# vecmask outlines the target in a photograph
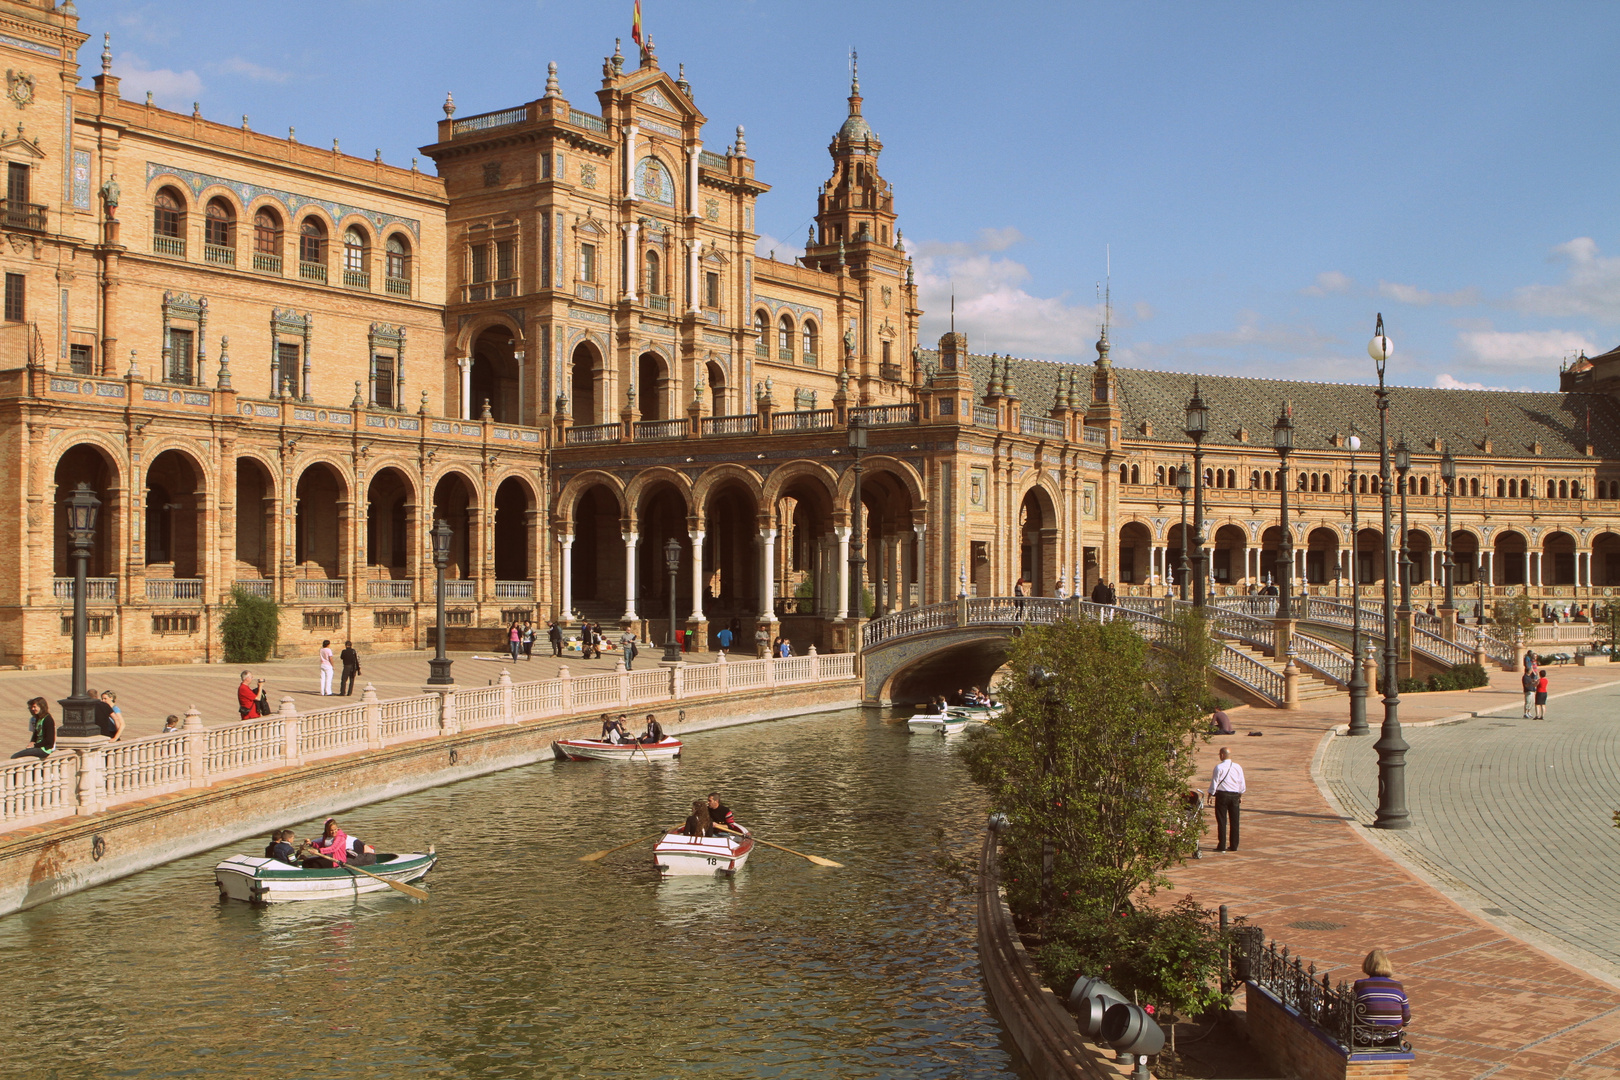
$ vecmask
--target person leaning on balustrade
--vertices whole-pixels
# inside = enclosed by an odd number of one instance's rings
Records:
[[[56,736],[56,723],[50,711],[48,701],[42,697],[35,697],[26,702],[29,711],[30,745],[10,756],[14,759],[31,757],[45,759],[54,751]]]

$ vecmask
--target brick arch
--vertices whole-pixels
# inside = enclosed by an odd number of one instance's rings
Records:
[[[383,471],[391,469],[401,474],[404,479],[410,496],[413,502],[420,502],[423,480],[419,473],[415,471],[414,464],[402,457],[390,455],[368,462],[365,484],[368,492],[371,484]]]
[[[148,179],[146,189],[149,203],[159,191],[166,187],[174,188],[180,192],[185,203],[184,209],[189,215],[202,203],[185,180],[171,172],[162,172]]]
[[[509,480],[515,480],[523,486],[528,494],[533,508],[538,510],[542,504],[542,492],[540,487],[534,480],[532,475],[519,466],[510,466],[496,473],[491,479],[491,489],[497,492]]]
[[[457,464],[448,464],[431,477],[431,481],[424,475],[424,485],[432,494],[440,484],[453,476],[458,477],[466,483],[471,493],[473,500],[470,507],[481,508],[486,505],[484,486],[473,472]]]
[[[343,487],[342,496],[352,500],[356,485],[354,474],[341,461],[324,451],[320,451],[301,458],[295,465],[292,471],[291,490],[295,499],[298,485],[303,476],[312,468],[318,465],[324,465],[334,471]]]
[[[239,461],[249,460],[260,466],[269,477],[272,497],[280,497],[283,472],[279,464],[255,448],[245,448],[238,445],[230,459],[233,472],[239,470]]]
[[[913,509],[924,509],[927,505],[921,481],[914,468],[901,459],[885,454],[868,454],[863,456],[864,481],[875,472],[886,472],[896,477],[910,499]],[[838,489],[838,507],[848,511],[853,493],[853,468],[845,468],[839,478]]]
[[[693,485],[689,478],[675,469],[665,466],[656,466],[637,473],[626,486],[623,499],[624,517],[639,518],[639,511],[646,494],[662,485],[671,486],[687,505],[688,515],[696,513],[695,505],[692,500]]]
[[[474,344],[482,333],[491,328],[498,327],[511,333],[515,342],[522,343],[525,339],[522,327],[510,317],[500,312],[485,312],[477,315],[458,330],[454,339],[454,347],[458,355],[470,355]]]
[[[706,514],[706,506],[714,491],[729,481],[740,482],[754,500],[757,507],[764,507],[763,484],[757,474],[743,466],[727,463],[704,470],[692,487],[689,502],[700,516]]]
[[[802,478],[810,478],[822,486],[830,502],[836,503],[839,493],[840,477],[832,469],[822,463],[799,458],[774,469],[763,485],[762,498],[772,504],[784,497],[784,491],[791,483]]]
[[[251,222],[246,208],[254,203],[244,205],[238,193],[223,184],[210,184],[195,196],[196,205],[205,212],[208,204],[215,199],[222,199],[231,205],[239,228],[245,221],[251,229]]]
[[[571,531],[563,527],[572,525],[574,518],[574,509],[582,496],[591,489],[598,486],[606,488],[618,503],[621,519],[625,513],[626,501],[624,484],[619,478],[608,472],[593,469],[574,475],[559,489],[554,499],[553,518],[561,531]]]

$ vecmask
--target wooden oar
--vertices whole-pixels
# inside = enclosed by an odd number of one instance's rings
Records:
[[[617,846],[580,857],[579,861],[596,861],[611,853],[639,844],[663,835],[670,830],[661,830],[655,833]]]
[[[392,880],[359,867],[347,863],[335,864],[341,868],[360,873],[379,881],[393,889],[417,899],[425,900],[429,898],[429,894],[424,890],[414,886]]]
[[[751,834],[746,834],[717,824],[713,827],[719,831],[741,836],[748,835],[757,842],[765,845],[805,859],[816,865],[837,868],[842,868],[843,864],[822,857],[806,854],[762,839]]]

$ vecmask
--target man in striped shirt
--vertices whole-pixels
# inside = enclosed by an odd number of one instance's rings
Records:
[[[1219,759],[1209,786],[1209,794],[1213,796],[1217,826],[1217,853],[1228,851],[1237,852],[1240,838],[1240,811],[1241,797],[1246,789],[1243,771],[1240,765],[1231,759],[1229,750],[1223,746],[1219,752]]]

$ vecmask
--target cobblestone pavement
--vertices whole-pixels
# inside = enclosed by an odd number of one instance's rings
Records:
[[[1551,699],[1547,721],[1524,720],[1519,709],[1465,723],[1411,730],[1406,792],[1415,827],[1391,838],[1433,875],[1455,890],[1460,886],[1478,896],[1476,906],[1489,916],[1510,918],[1596,958],[1588,963],[1620,978],[1620,924],[1615,905],[1620,896],[1620,835],[1610,816],[1620,805],[1620,686]],[[1377,804],[1376,757],[1369,739],[1334,739],[1322,761],[1322,775],[1344,808],[1360,819],[1371,819]]]
[[[1429,870],[1382,843],[1389,834],[1372,830],[1357,810],[1342,816],[1312,778],[1313,758],[1329,730],[1347,720],[1343,697],[1292,712],[1245,709],[1232,714],[1239,734],[1215,738],[1200,754],[1203,783],[1219,746],[1227,745],[1247,775],[1240,854],[1213,854],[1212,821],[1203,858],[1176,871],[1166,902],[1190,893],[1205,905],[1225,904],[1337,981],[1355,979],[1366,951],[1379,946],[1389,949],[1414,1005],[1411,1036],[1417,1055],[1411,1075],[1422,1080],[1508,1080],[1569,1077],[1575,1080],[1620,1080],[1620,989],[1526,942],[1512,918],[1491,920],[1464,907],[1424,879]],[[1432,729],[1415,725],[1510,704],[1518,717],[1515,675],[1495,672],[1492,687],[1469,692],[1404,696],[1401,714],[1412,749],[1408,776],[1421,777],[1430,766],[1421,760],[1426,732],[1443,733],[1463,741],[1495,730],[1492,718]],[[1428,788],[1465,806],[1480,781],[1464,771],[1408,784],[1409,792]],[[1336,740],[1331,752],[1345,754],[1353,785],[1366,785],[1373,738]],[[1516,866],[1504,851],[1500,874],[1578,891],[1582,885],[1552,881],[1558,870],[1541,861]],[[1609,669],[1560,669],[1555,684],[1570,691],[1614,680]],[[1575,697],[1554,700],[1549,715],[1574,714]],[[1368,714],[1375,733],[1382,717],[1382,705],[1373,697]],[[1531,756],[1506,743],[1496,756]],[[1593,709],[1611,691],[1596,690]]]
[[[319,664],[313,657],[272,661],[259,665],[209,664],[116,667],[91,667],[87,681],[90,689],[114,689],[126,721],[126,737],[157,734],[170,713],[183,714],[194,704],[207,725],[238,722],[236,688],[245,667],[266,681],[273,707],[279,708],[282,696],[291,696],[300,712],[358,700],[368,681],[383,700],[421,694],[428,672],[429,650],[361,656],[362,671],[352,698],[319,695]],[[538,645],[533,659],[511,662],[509,655],[451,652],[454,679],[464,687],[484,686],[496,680],[504,668],[516,682],[555,678],[563,665],[575,676],[615,670],[618,656],[610,652],[602,659],[582,660],[575,654],[556,659]],[[65,670],[0,672],[0,750],[6,754],[27,744],[27,700],[34,696],[46,696],[60,720],[59,700],[71,691],[71,671]],[[662,649],[645,646],[633,664],[638,671],[657,664]],[[689,663],[713,662],[716,654],[690,654]],[[334,690],[338,689],[341,667],[334,672]],[[735,659],[753,659],[749,653]]]

